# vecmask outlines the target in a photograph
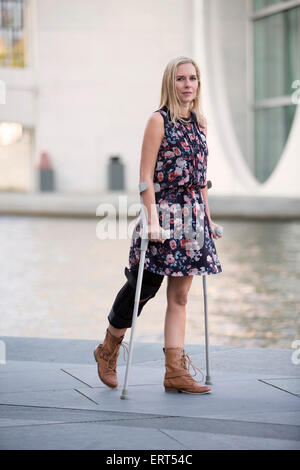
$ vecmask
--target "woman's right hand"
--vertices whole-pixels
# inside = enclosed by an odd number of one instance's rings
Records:
[[[165,242],[167,238],[163,238],[163,231],[159,224],[155,224],[151,225],[148,225],[148,237],[149,241],[157,242],[161,242],[163,243]]]

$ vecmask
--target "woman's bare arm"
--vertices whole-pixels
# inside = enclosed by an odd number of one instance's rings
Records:
[[[148,220],[148,234],[150,240],[157,241],[162,241],[158,215],[156,208],[155,191],[154,193],[153,180],[154,172],[156,164],[157,156],[164,134],[164,120],[160,113],[157,112],[152,114],[147,123],[144,134],[142,146],[140,168],[140,182],[146,182],[148,187],[142,194],[142,200],[145,207],[146,207]]]
[[[208,201],[208,189],[206,185],[205,188],[201,189],[201,193],[203,200],[205,204],[206,212],[209,222],[213,234],[213,238],[221,238],[221,236],[216,234],[215,229],[217,226],[218,225],[214,223],[211,218],[209,206]],[[205,127],[204,131],[207,138],[207,123],[205,120]]]

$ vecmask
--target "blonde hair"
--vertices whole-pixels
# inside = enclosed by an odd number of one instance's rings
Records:
[[[196,96],[190,106],[190,110],[196,114],[197,120],[201,127],[206,127],[206,120],[203,114],[201,104],[201,90],[200,69],[194,60],[188,57],[183,56],[179,56],[168,63],[165,69],[163,76],[161,88],[160,108],[166,106],[170,111],[171,120],[174,124],[180,117],[180,102],[178,98],[175,84],[177,68],[179,65],[191,63],[195,68],[198,81],[198,87]]]

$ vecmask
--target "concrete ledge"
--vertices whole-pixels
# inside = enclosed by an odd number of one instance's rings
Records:
[[[300,219],[300,198],[265,197],[261,196],[219,196],[211,195],[209,198],[209,204],[211,213],[213,213],[215,217],[223,217],[251,219],[276,219],[281,220],[296,219]]]
[[[0,214],[26,215],[37,216],[46,216],[96,217],[96,213],[97,207],[101,204],[110,204],[116,209],[116,213],[119,214],[119,196],[127,196],[127,207],[132,204],[138,202],[138,198],[137,194],[124,193],[124,192],[111,191],[103,193],[89,195],[76,193],[60,193],[56,192],[34,193],[14,193],[4,192],[0,193]]]
[[[124,218],[127,214],[127,210],[131,205],[139,202],[138,193],[130,193],[114,191],[109,191],[96,194],[64,193],[53,192],[55,193],[20,193],[0,192],[0,214],[7,214],[39,216],[90,217],[96,217],[96,213],[97,207],[101,204],[111,204],[115,209],[117,215]],[[280,197],[246,196],[234,196],[209,194],[209,201],[210,210],[215,218],[271,219],[280,220],[300,219],[300,198]]]

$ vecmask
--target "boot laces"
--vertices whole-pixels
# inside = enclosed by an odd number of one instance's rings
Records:
[[[108,358],[108,366],[107,364],[108,369],[115,371],[116,369],[116,358],[118,351],[117,344],[113,352]],[[120,343],[120,345],[123,349],[123,356],[124,362],[126,362],[128,358],[129,353],[128,350],[128,343],[124,342]],[[112,364],[111,362],[112,360]]]
[[[190,366],[193,370],[194,372],[195,373],[191,376],[194,377],[197,375],[197,372],[200,372],[202,378],[201,379],[199,382],[203,382],[204,380],[204,374],[202,370],[197,367],[193,364],[191,359],[188,353],[183,352],[182,359],[182,366],[190,372]]]

